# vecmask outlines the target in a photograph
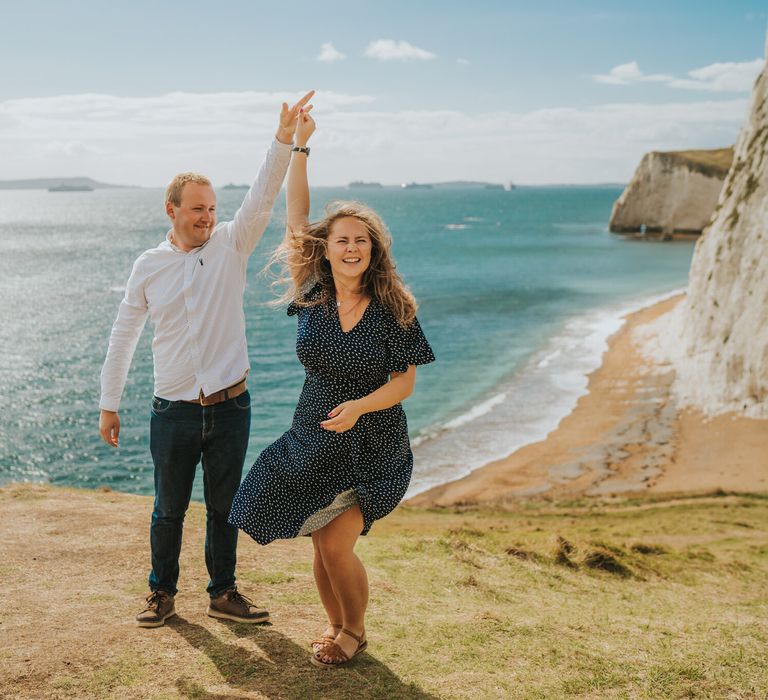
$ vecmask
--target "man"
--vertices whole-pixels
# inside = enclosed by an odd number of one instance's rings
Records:
[[[227,523],[231,502],[240,482],[250,429],[250,397],[244,381],[249,369],[243,308],[247,261],[265,229],[288,166],[297,117],[314,93],[310,91],[290,109],[284,102],[276,135],[256,178],[233,220],[216,225],[216,197],[209,180],[193,172],[176,175],[166,191],[166,211],[172,226],[163,243],[141,255],[134,264],[113,328],[101,377],[99,433],[107,444],[118,447],[120,424],[118,410],[132,356],[148,315],[154,326],[153,352],[155,383],[150,426],[150,448],[154,465],[155,500],[150,529],[152,566],[146,607],[136,617],[139,627],[159,627],[174,614],[184,516],[188,507],[197,464],[202,461],[207,517],[205,559],[210,578],[208,615],[243,622],[265,622],[270,615],[239,593],[235,584],[237,528]]]

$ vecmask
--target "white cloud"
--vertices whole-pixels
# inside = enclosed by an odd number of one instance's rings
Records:
[[[716,92],[750,92],[754,82],[764,66],[764,59],[756,59],[752,61],[739,63],[733,62],[716,63],[688,72],[690,79],[674,80],[669,83],[671,87],[686,89],[711,91]]]
[[[426,50],[416,47],[405,41],[397,41],[386,39],[382,39],[371,42],[365,51],[365,55],[382,61],[395,60],[430,60],[436,58],[436,54],[430,52]]]
[[[673,77],[665,74],[656,74],[646,75],[642,73],[636,61],[618,65],[611,69],[607,75],[593,75],[595,82],[607,84],[617,84],[624,85],[639,82],[667,82],[673,79]]]
[[[91,154],[99,155],[104,151],[97,147],[83,143],[82,141],[55,141],[40,143],[38,148],[39,152],[46,156],[55,156],[76,157]]]
[[[639,103],[604,105],[588,109],[565,108],[538,110],[525,113],[500,112],[473,114],[451,111],[367,112],[363,120],[359,113],[335,112],[325,122],[328,156],[334,162],[321,165],[316,160],[314,168],[322,168],[328,183],[364,178],[385,182],[473,179],[503,182],[511,179],[521,183],[576,183],[628,181],[644,153],[651,150],[670,150],[726,146],[734,142],[747,109],[747,100],[722,102],[674,103],[664,105]],[[335,169],[340,175],[331,178],[330,169]],[[442,148],[444,143],[451,143],[451,149]]]
[[[321,92],[315,101],[318,130],[312,144],[312,184],[321,185],[341,184],[357,179],[391,182],[466,179],[536,183],[582,183],[627,180],[646,151],[715,147],[733,144],[747,112],[747,99],[650,104],[641,103],[609,104],[588,108],[565,107],[524,112],[501,111],[472,113],[444,110],[388,111],[376,108],[373,96]],[[0,179],[85,175],[109,182],[160,186],[180,170],[202,170],[217,183],[248,181],[254,174],[275,129],[280,102],[295,100],[299,94],[229,92],[213,94],[174,93],[150,97],[122,97],[92,94],[0,101]]]
[[[618,65],[611,69],[608,74],[592,75],[594,81],[603,84],[626,85],[644,82],[652,82],[663,83],[672,88],[718,92],[749,92],[757,76],[764,66],[763,58],[745,62],[729,62],[717,63],[689,71],[687,79],[681,79],[665,74],[644,74],[636,61]]]
[[[456,62],[461,65],[469,65],[470,63],[470,61],[464,58],[457,58]]]
[[[345,59],[346,55],[335,48],[331,41],[322,44],[320,52],[316,59],[323,62],[334,62]]]

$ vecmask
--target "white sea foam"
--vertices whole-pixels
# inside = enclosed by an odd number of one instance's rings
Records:
[[[551,361],[561,356],[562,354],[562,349],[558,349],[553,352],[549,354],[540,361],[536,367],[543,368],[549,365]]]
[[[506,393],[502,393],[496,395],[485,401],[475,406],[467,412],[447,422],[442,426],[446,429],[452,429],[457,428],[491,411],[497,405],[505,401],[507,397]]]
[[[536,352],[532,355],[520,370],[509,375],[496,386],[490,396],[481,397],[472,408],[440,424],[427,427],[412,441],[415,457],[415,467],[408,497],[440,484],[457,479],[490,462],[507,456],[523,446],[543,439],[573,410],[579,397],[586,393],[589,374],[599,367],[609,337],[619,330],[626,315],[685,290],[676,290],[666,294],[591,311],[571,319]]]

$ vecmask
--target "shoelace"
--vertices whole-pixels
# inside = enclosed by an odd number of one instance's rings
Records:
[[[250,599],[240,593],[237,589],[233,589],[230,593],[229,597],[231,601],[243,604],[249,609],[256,606]]]
[[[144,611],[152,610],[154,608],[159,608],[163,594],[159,591],[154,591],[146,598],[147,606]]]

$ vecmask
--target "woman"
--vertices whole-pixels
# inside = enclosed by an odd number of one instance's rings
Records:
[[[367,647],[364,619],[368,598],[367,572],[353,550],[358,537],[368,533],[373,521],[389,513],[405,495],[413,463],[401,401],[410,395],[415,385],[416,366],[435,359],[415,317],[416,302],[394,269],[388,232],[375,212],[358,203],[338,203],[321,222],[309,224],[309,191],[307,179],[308,140],[316,128],[309,107],[299,118],[287,186],[287,235],[275,254],[289,272],[288,315],[298,315],[297,353],[307,373],[291,429],[261,453],[235,496],[229,520],[261,543],[310,534],[314,547],[314,573],[319,595],[328,617],[328,626],[321,638],[312,643],[312,663],[327,669],[345,664]]]

